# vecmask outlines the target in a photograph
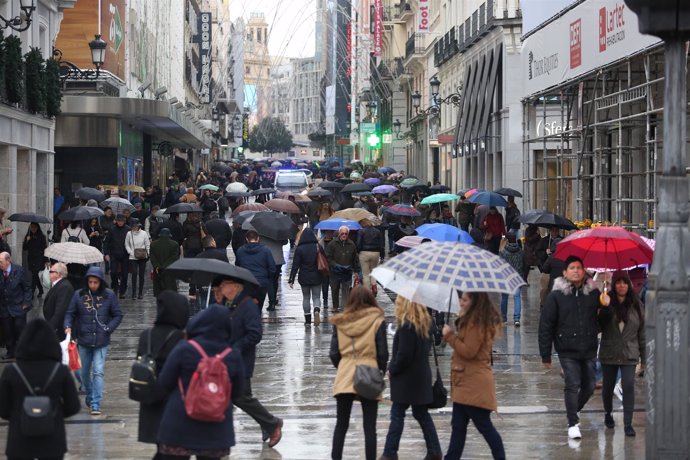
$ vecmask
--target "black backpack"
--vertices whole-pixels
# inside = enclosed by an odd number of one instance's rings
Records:
[[[80,232],[76,235],[78,236],[71,235],[68,229],[68,237],[67,242],[80,243],[81,241],[79,237],[80,233],[81,235],[82,230],[80,228]]]
[[[156,383],[157,379],[156,360],[159,354],[176,331],[174,330],[170,332],[155,355],[151,351],[151,339],[152,329],[148,329],[148,336],[147,349],[144,355],[137,357],[136,361],[132,364],[129,381],[129,398],[143,404],[152,404],[161,400],[165,397],[165,393]]]
[[[31,396],[26,396],[22,404],[22,410],[20,416],[20,430],[23,435],[29,437],[39,437],[51,435],[55,432],[57,421],[57,411],[52,402],[49,396],[38,394],[37,393],[45,393],[57,372],[61,364],[57,362],[43,387],[32,387],[17,364],[13,363],[12,365],[29,392]]]

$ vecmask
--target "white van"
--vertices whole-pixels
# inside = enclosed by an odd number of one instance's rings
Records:
[[[274,188],[278,191],[283,191],[287,192],[300,193],[308,188],[308,186],[311,180],[311,171],[301,169],[297,170],[288,169],[286,170],[278,170],[276,173],[274,183]]]

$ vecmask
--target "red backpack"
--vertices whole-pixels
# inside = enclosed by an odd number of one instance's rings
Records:
[[[187,342],[194,347],[202,356],[190,380],[186,395],[180,378],[178,384],[187,415],[192,419],[207,422],[219,422],[225,420],[225,412],[231,401],[231,384],[226,364],[222,361],[232,350],[227,348],[219,354],[209,357],[198,343],[192,339]]]

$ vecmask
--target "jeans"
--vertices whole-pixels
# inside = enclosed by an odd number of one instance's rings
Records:
[[[350,416],[355,394],[336,394],[337,410],[337,419],[333,437],[331,457],[332,460],[338,460],[342,459],[343,450],[345,439],[349,426]],[[378,401],[359,397],[362,408],[363,418],[363,425],[365,437],[365,456],[366,460],[375,460],[377,447],[376,442],[376,422],[378,406]]]
[[[78,345],[78,349],[82,365],[82,367],[80,371],[83,385],[86,393],[86,398],[92,409],[100,409],[102,399],[105,361],[107,354],[108,346],[96,347],[89,347]]]
[[[363,277],[362,278],[364,287],[370,289],[372,284],[376,284],[376,281],[370,277],[372,270],[378,266],[380,258],[380,253],[376,251],[361,251],[359,254],[359,259],[362,270]]]
[[[137,293],[137,285],[138,287],[138,295],[141,297],[143,293],[146,270],[147,259],[141,259],[133,260],[129,259],[129,268],[131,273],[132,279],[132,298],[134,298]]]
[[[406,411],[410,404],[406,404],[393,402],[390,414],[390,423],[383,453],[383,457],[397,458],[397,454],[401,437],[404,427],[404,420]],[[441,447],[434,423],[428,412],[427,406],[423,405],[412,405],[412,414],[419,424],[423,434],[426,445],[427,455],[433,455],[438,456],[442,455]]]
[[[452,428],[451,436],[449,444],[449,448],[444,459],[447,460],[458,460],[462,457],[467,433],[467,425],[471,419],[477,429],[483,436],[490,448],[494,459],[506,459],[505,452],[502,440],[499,434],[491,422],[489,410],[457,403],[453,403],[453,407],[451,424]]]
[[[610,414],[612,411],[612,401],[615,384],[616,384],[619,369],[621,373],[621,384],[623,392],[624,425],[631,425],[635,403],[634,385],[635,371],[636,365],[612,365],[602,364],[603,374],[602,399],[605,412]]]
[[[120,256],[115,256],[111,255],[110,257],[111,287],[113,291],[121,296],[124,296],[127,290],[128,280],[129,260],[128,255]]]
[[[513,296],[514,302],[514,313],[513,317],[514,321],[519,321],[521,316],[521,290],[519,287],[517,291]],[[501,310],[503,321],[507,321],[507,312],[509,294],[501,294]]]
[[[331,275],[330,282],[330,286],[332,295],[333,305],[334,311],[344,307],[347,302],[351,288],[352,282],[352,278],[351,276],[346,279],[339,279]]]
[[[301,287],[303,299],[303,310],[305,315],[311,314],[311,306],[310,302],[313,302],[314,307],[314,311],[320,310],[321,304],[321,285],[300,285]]]
[[[559,357],[565,380],[564,397],[569,427],[579,424],[579,418],[577,414],[584,406],[592,395],[595,387],[595,359],[579,359]]]

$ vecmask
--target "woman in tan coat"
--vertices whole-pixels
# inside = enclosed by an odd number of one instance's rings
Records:
[[[486,293],[472,293],[464,292],[460,300],[461,313],[456,322],[456,333],[446,324],[443,329],[443,338],[454,350],[452,361],[451,380],[453,406],[451,438],[445,460],[460,460],[464,448],[468,424],[471,419],[490,447],[494,459],[505,459],[505,452],[501,437],[490,420],[490,413],[497,410],[495,384],[491,367],[491,356],[493,340],[499,331],[502,323],[500,315]]]
[[[356,364],[361,364],[376,367],[385,372],[389,356],[387,347],[386,328],[383,311],[377,304],[371,291],[361,286],[357,286],[351,292],[343,313],[332,316],[330,321],[334,326],[330,351],[330,359],[337,370],[333,393],[337,401],[337,419],[333,437],[331,459],[338,460],[342,458],[344,442],[349,425],[350,414],[354,400],[358,398],[362,406],[366,460],[376,460],[376,424],[378,401],[357,396],[353,387]]]

